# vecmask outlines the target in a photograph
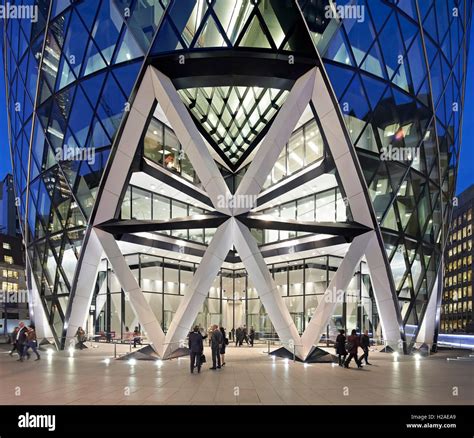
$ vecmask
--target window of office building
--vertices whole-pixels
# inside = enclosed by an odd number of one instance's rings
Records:
[[[4,255],[4,262],[8,264],[13,264],[14,262],[13,257],[8,255]]]

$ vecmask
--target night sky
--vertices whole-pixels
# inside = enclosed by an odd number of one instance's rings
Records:
[[[463,134],[459,170],[456,193],[458,194],[474,183],[474,80],[474,27],[471,32],[469,57],[468,62],[468,73],[466,86],[465,105],[463,120]],[[11,160],[9,150],[7,124],[6,108],[5,89],[3,71],[3,57],[0,56],[0,122],[0,146],[1,150],[0,159],[0,177],[3,181],[5,174],[11,172]],[[3,35],[3,25],[0,30]]]

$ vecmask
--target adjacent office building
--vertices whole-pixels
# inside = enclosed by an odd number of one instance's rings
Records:
[[[21,234],[18,217],[16,210],[15,194],[13,182],[13,175],[8,173],[0,184],[0,233],[12,236],[17,236]]]
[[[433,342],[442,286],[442,250],[447,239],[459,156],[472,0],[434,1],[226,0],[138,0],[58,1],[37,0],[39,20],[6,20],[4,54],[14,179],[33,295],[37,298],[33,311],[38,330],[64,348],[80,326],[120,338],[125,328],[140,325],[157,352],[165,358],[177,349],[193,324],[254,327],[259,338],[278,337],[283,346],[305,360],[324,334],[333,337],[337,329],[369,330],[372,337],[406,353],[418,344]]]
[[[450,233],[445,253],[445,266],[444,285],[441,309],[440,328],[441,333],[474,333],[473,320],[473,289],[472,262],[473,254],[472,233],[473,229],[474,185],[472,185],[459,195],[453,213]]]
[[[0,283],[1,287],[0,294],[0,311],[2,315],[0,322],[0,335],[6,335],[12,332],[14,328],[20,321],[29,322],[28,299],[30,298],[27,289],[25,275],[24,249],[21,236],[11,236],[0,233]]]

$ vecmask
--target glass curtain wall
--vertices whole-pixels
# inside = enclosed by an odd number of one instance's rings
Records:
[[[257,339],[277,338],[277,334],[252,282],[244,269],[233,270],[222,268],[214,280],[207,297],[194,322],[207,330],[213,323],[222,326],[229,332],[234,328],[245,325],[255,329]],[[299,332],[304,331],[341,261],[339,257],[327,256],[310,258],[268,265],[273,278]],[[143,254],[134,254],[125,256],[130,267],[163,330],[167,331],[182,299],[188,292],[197,264],[173,259]],[[117,338],[123,337],[125,332],[132,330],[139,324],[110,266],[100,272],[91,314],[95,315],[95,331],[104,337]],[[378,325],[378,318],[369,277],[364,271],[364,264],[361,264],[343,297],[337,305],[328,327],[329,338],[334,340],[338,329],[347,329],[368,330],[374,336]]]

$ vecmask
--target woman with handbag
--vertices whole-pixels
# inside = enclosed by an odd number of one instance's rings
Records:
[[[224,341],[220,349],[221,361],[221,366],[224,366],[225,364],[225,355],[226,347],[228,344],[230,339],[226,338],[226,332],[224,327],[220,327],[220,330],[222,334]]]

